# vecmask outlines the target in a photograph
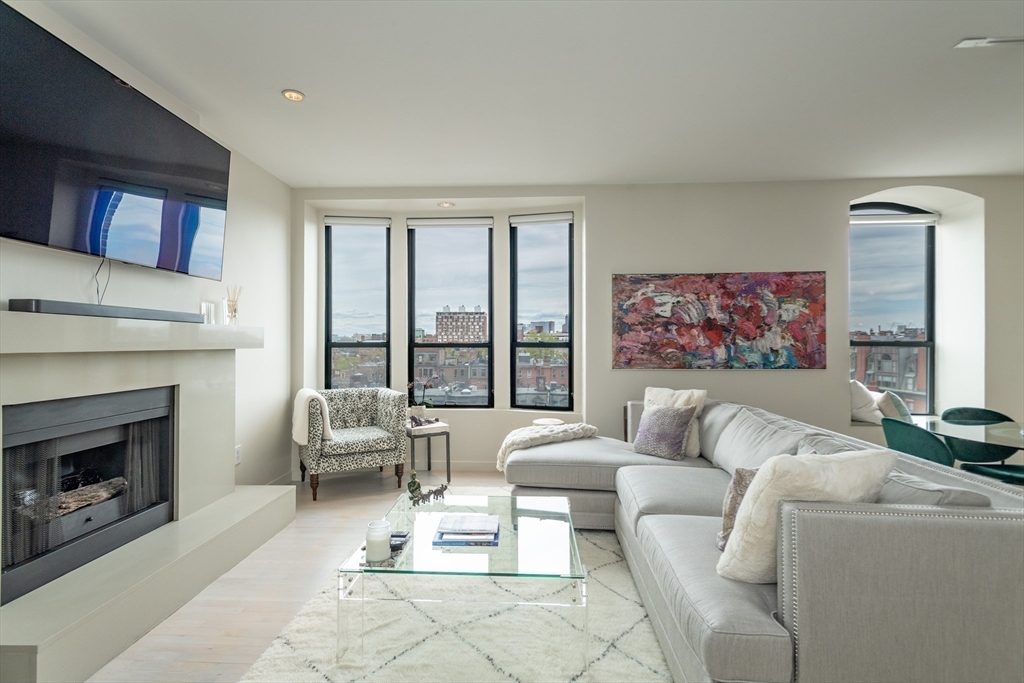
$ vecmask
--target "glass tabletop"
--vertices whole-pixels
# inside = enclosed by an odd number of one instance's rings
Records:
[[[1006,446],[1024,449],[1024,436],[1021,432],[1021,424],[1014,422],[984,423],[976,421],[956,421],[944,420],[938,417],[915,418],[915,424],[942,436],[946,436],[994,445]]]
[[[403,551],[395,558],[394,567],[365,564],[365,550],[357,550],[340,568],[342,572],[356,572],[422,574],[451,574],[489,576],[584,578],[584,569],[580,559],[566,497],[553,496],[484,496],[448,494],[442,501],[413,507],[407,494],[402,494],[384,518],[391,523],[391,531],[410,531],[409,539]],[[496,514],[499,519],[498,545],[493,547],[435,547],[433,541],[439,523],[447,514]]]

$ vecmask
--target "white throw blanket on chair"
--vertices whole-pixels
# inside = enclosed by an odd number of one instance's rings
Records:
[[[509,454],[516,450],[549,443],[594,437],[598,431],[596,427],[583,423],[573,423],[560,425],[528,426],[514,430],[505,437],[497,455],[497,470],[503,472],[506,460]]]
[[[309,424],[309,400],[317,400],[320,405],[323,425],[323,440],[332,441],[334,436],[331,430],[327,403],[325,397],[314,389],[303,388],[298,391],[294,401],[292,437],[295,442],[301,446],[308,446]]]

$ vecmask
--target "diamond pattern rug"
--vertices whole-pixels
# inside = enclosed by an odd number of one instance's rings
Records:
[[[566,610],[547,606],[497,605],[487,603],[488,593],[513,593],[521,598],[526,591],[544,591],[543,583],[472,578],[461,583],[459,578],[445,576],[445,593],[456,593],[481,602],[437,603],[389,601],[384,608],[367,609],[364,624],[364,666],[357,668],[335,658],[337,633],[337,577],[331,578],[286,627],[241,680],[246,683],[295,682],[339,683],[353,681],[577,681],[583,682],[671,681],[669,670],[618,543],[614,532],[577,531],[577,543],[588,574],[589,670],[583,672],[580,621],[566,617]],[[380,589],[401,595],[401,581],[416,577],[392,577]]]

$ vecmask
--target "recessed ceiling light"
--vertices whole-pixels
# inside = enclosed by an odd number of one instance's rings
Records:
[[[985,38],[981,38],[965,39],[953,47],[960,48],[989,47],[1002,44],[1019,43],[1024,43],[1024,37],[1010,37],[1002,38],[989,37]]]
[[[438,202],[438,206],[442,208],[451,208],[455,206],[455,203],[450,201],[441,201],[443,202]]]
[[[287,89],[282,91],[282,94],[287,100],[295,102],[299,102],[305,99],[305,95],[301,92],[293,89]]]

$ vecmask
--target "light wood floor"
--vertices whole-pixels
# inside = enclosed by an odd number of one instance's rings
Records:
[[[383,472],[361,472],[320,480],[317,503],[312,501],[307,482],[296,487],[297,505],[296,520],[91,677],[91,682],[198,681],[237,681],[343,560],[363,541],[367,523],[384,515],[399,494],[391,467]],[[496,472],[453,472],[452,486],[504,486],[503,474]],[[416,472],[425,489],[439,485],[444,479],[443,463],[439,474],[422,468]]]

